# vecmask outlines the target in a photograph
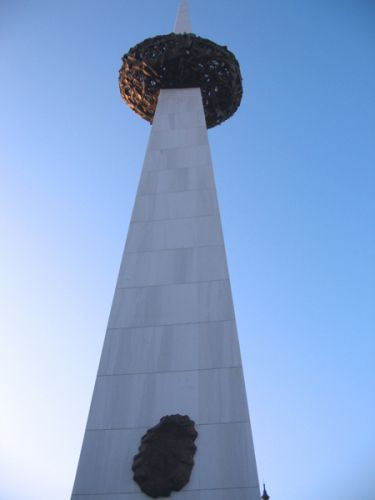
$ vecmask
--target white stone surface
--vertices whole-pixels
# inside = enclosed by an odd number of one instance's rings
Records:
[[[161,90],[118,278],[72,497],[76,500],[146,500],[132,477],[131,465],[143,434],[166,414],[187,414],[195,421],[198,432],[197,451],[191,479],[183,491],[170,497],[185,500],[259,500],[260,495],[229,280],[222,232],[200,90],[196,89]]]
[[[186,190],[175,192],[166,192],[158,194],[142,195],[138,196],[134,207],[132,219],[133,222],[144,222],[156,220],[164,220],[174,218],[184,218],[199,217],[217,215],[218,211],[216,195],[213,190],[202,189],[198,190]]]
[[[187,0],[182,0],[180,4],[179,10],[177,16],[174,31],[176,33],[190,33],[192,30],[192,25],[190,16],[189,11],[188,4]]]
[[[170,496],[171,500],[259,500],[259,491],[258,486],[254,488],[218,489],[209,490],[181,491],[177,493],[174,493]],[[150,498],[141,493],[130,493],[128,494],[117,494],[95,495],[73,495],[73,500],[144,500]]]
[[[234,319],[229,280],[216,281],[157,286],[126,288],[118,288],[115,293],[108,325],[109,328],[123,328],[139,326],[153,326],[174,324],[195,323],[211,321],[230,320]]]
[[[222,244],[222,235],[220,221],[218,215],[209,215],[211,216],[187,217],[182,217],[178,219],[171,218],[153,221],[131,222],[129,229],[126,247],[126,252],[137,252],[167,249],[186,248]],[[164,210],[168,210],[165,205]]]
[[[97,379],[87,426],[88,429],[121,429],[139,427],[152,427],[164,415],[179,413],[188,415],[198,424],[237,422],[248,422],[248,412],[241,367],[230,368],[210,369],[154,373],[142,373],[122,375],[101,376]],[[126,393],[126,402],[121,396]]]
[[[192,127],[201,127],[205,128],[206,124],[204,118],[200,112],[200,110],[184,111],[177,112],[175,111],[161,113],[154,119],[153,126],[153,131],[166,130],[175,130],[186,129]],[[168,96],[164,101],[168,103]]]
[[[150,138],[148,147],[150,151],[157,150],[164,150],[189,147],[194,146],[202,146],[206,144],[207,140],[207,133],[205,125],[194,128],[178,129],[165,129],[161,130],[157,129],[153,129]]]
[[[161,285],[190,283],[188,282],[213,281],[224,280],[228,278],[225,253],[222,245],[210,246],[182,248],[149,252],[129,253],[121,266],[117,287],[122,288],[127,287]]]
[[[195,190],[200,189],[215,189],[213,182],[212,171],[210,165],[196,167],[158,170],[144,171],[140,183],[138,193],[140,195],[170,192],[175,192]]]
[[[248,423],[232,423],[227,424],[197,425],[198,437],[196,441],[198,450],[195,456],[195,462],[190,481],[184,489],[187,491],[235,488],[257,488],[257,479],[254,455],[247,444],[251,439]],[[140,439],[145,432],[145,427],[135,429],[103,430],[86,431],[74,492],[78,494],[135,493],[139,491],[137,484],[133,481],[131,472],[127,475],[126,471],[131,471],[133,456],[137,451]]]
[[[154,149],[147,152],[146,155],[144,165],[144,171],[155,170],[174,169],[205,166],[210,165],[211,160],[210,156],[210,152],[208,144],[205,144],[200,146],[178,147],[162,150],[164,149]]]
[[[234,321],[218,321],[220,322],[195,323],[139,328],[111,329],[107,331],[98,375],[105,375],[195,370],[222,367],[233,367],[240,366],[241,362]],[[173,356],[169,355],[173,351]]]

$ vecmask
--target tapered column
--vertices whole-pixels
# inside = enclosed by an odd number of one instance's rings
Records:
[[[73,500],[139,500],[147,498],[132,479],[132,460],[137,451],[142,435],[165,415],[186,414],[195,422],[198,433],[195,462],[190,481],[181,492],[172,494],[172,498],[187,500],[259,500],[260,494],[228,272],[200,89],[179,89],[175,90],[161,90],[147,150],[115,293],[73,493]]]
[[[187,0],[182,0],[180,4],[176,19],[174,31],[176,33],[192,33],[192,26],[189,8]]]

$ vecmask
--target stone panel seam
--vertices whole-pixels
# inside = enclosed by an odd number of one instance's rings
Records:
[[[189,246],[183,247],[167,248],[150,250],[130,251],[125,251],[124,254],[138,254],[151,253],[166,252],[170,252],[176,250],[193,250],[197,248],[204,248],[219,247],[223,247],[224,249],[224,243],[219,243],[221,244],[203,245]]]
[[[186,285],[201,284],[205,283],[224,282],[230,282],[229,278],[223,278],[219,279],[209,280],[198,281],[184,282],[156,284],[147,285],[123,286],[116,286],[115,290],[123,290],[133,289],[152,288],[158,287],[177,286]]]
[[[102,377],[118,377],[122,376],[143,375],[153,375],[157,374],[176,373],[186,373],[215,370],[217,371],[221,370],[225,370],[242,369],[241,365],[232,365],[230,366],[225,366],[205,368],[188,369],[182,370],[165,370],[159,371],[137,372],[111,373],[109,374],[102,373],[98,373],[97,378]]]
[[[200,218],[217,217],[220,221],[220,215],[218,211],[217,213],[213,214],[208,214],[193,216],[175,217],[171,218],[157,219],[145,220],[141,221],[131,220],[130,225],[132,224],[145,223],[159,222],[164,221],[178,220],[191,219]]]
[[[157,325],[153,324],[146,326],[145,325],[139,326],[140,325],[121,327],[111,327],[107,328],[107,333],[111,330],[123,330],[139,328],[166,327],[180,326],[187,325],[196,325],[214,323],[219,323],[230,322],[235,323],[235,318],[232,318],[228,319],[219,320],[203,321],[198,321],[178,323],[157,324]]]
[[[209,142],[205,142],[204,144],[199,144],[185,145],[175,146],[170,148],[158,147],[160,148],[151,149],[147,147],[146,151],[147,155],[154,153],[156,151],[162,151],[181,150],[196,149],[198,145],[198,147],[206,150],[207,151],[209,151]]]
[[[189,492],[212,491],[222,491],[220,490],[229,491],[255,489],[259,489],[258,485],[254,486],[239,486],[233,487],[211,488],[202,488],[194,489],[184,488],[183,492]],[[113,496],[124,495],[124,494],[129,495],[139,495],[140,493],[136,491],[121,491],[123,492],[118,492],[110,493],[112,492],[90,493],[74,493],[71,497],[88,496],[105,496],[109,495]]]
[[[105,432],[118,431],[145,430],[149,428],[149,426],[141,426],[137,427],[123,427],[101,428],[86,428],[86,432]],[[195,427],[206,426],[230,425],[245,424],[250,425],[250,420],[246,420],[244,421],[239,421],[217,422],[209,422],[195,423]]]
[[[142,328],[159,327],[170,326],[176,324],[174,323],[162,323],[164,324],[156,323],[151,323],[153,324],[132,325],[128,325],[125,327],[112,327],[107,330],[113,329],[132,328]],[[235,321],[235,317],[233,314],[233,316],[222,321]],[[179,323],[182,324],[192,324],[190,323]],[[196,322],[192,323],[196,325]],[[206,322],[202,322],[200,323],[204,323]]]
[[[186,125],[182,126],[176,126],[174,127],[166,126],[160,122],[159,118],[159,123],[155,123],[154,119],[152,130],[154,132],[164,133],[186,131],[196,130],[200,130],[204,131],[206,127],[202,124],[195,124],[188,127]],[[183,116],[185,114],[197,115],[197,111],[184,111],[186,112],[173,113],[165,113],[161,116],[166,116],[168,115],[177,117],[177,121],[179,118],[177,115]]]
[[[214,182],[215,180],[214,173],[212,164],[205,163],[198,165],[194,166],[172,167],[152,168],[142,167],[141,174],[143,176],[147,175],[152,172],[159,173],[168,171],[173,172],[179,172],[184,170],[199,169],[209,169],[210,171],[209,173]],[[141,182],[143,182],[142,176],[141,178]],[[138,189],[137,191],[137,195],[139,193]]]
[[[159,218],[145,219],[140,219],[140,220],[132,218],[130,223],[139,223],[137,222],[143,223],[147,223],[164,221],[177,220],[181,220],[192,219],[200,217],[204,217],[215,216],[219,214],[218,212],[216,213],[208,213],[202,216],[203,215],[195,216],[188,216],[168,218],[158,219]]]
[[[145,193],[147,192],[145,192],[139,193],[135,199],[148,196],[156,196],[168,194],[172,194],[188,192],[203,192],[201,191],[211,192],[215,193],[216,190],[213,188],[203,188],[199,189],[193,188],[195,189],[189,189],[179,190],[173,191],[175,190],[169,191],[163,191],[157,192],[159,191]]]
[[[142,175],[146,173],[153,172],[157,172],[157,173],[161,172],[170,171],[177,171],[197,169],[201,169],[208,168],[212,171],[213,171],[213,167],[211,163],[207,163],[201,165],[186,167],[174,167],[158,168],[152,169],[142,170]]]

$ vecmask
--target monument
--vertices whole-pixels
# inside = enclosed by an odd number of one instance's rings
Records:
[[[148,39],[132,48],[124,57],[119,80],[121,94],[131,108],[152,124],[150,136],[119,273],[71,500],[137,500],[168,497],[184,500],[260,500],[260,493],[237,333],[218,204],[208,141],[207,129],[224,121],[236,111],[243,95],[239,63],[228,49],[191,33],[191,25],[187,3],[181,2],[174,33]]]

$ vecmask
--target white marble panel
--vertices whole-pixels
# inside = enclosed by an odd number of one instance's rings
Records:
[[[246,488],[226,489],[198,490],[194,492],[186,492],[186,500],[253,500],[260,500],[260,494],[259,487],[255,487],[253,488]],[[176,494],[175,499],[176,500],[179,498]]]
[[[203,113],[199,110],[200,111],[182,112],[173,112],[162,114],[160,114],[154,118],[153,125],[153,130],[178,130],[190,128],[206,127],[205,118]]]
[[[208,282],[147,287],[116,289],[109,320],[108,328],[121,328],[141,326],[152,326],[227,320],[234,320],[234,313],[229,282],[225,280]]]
[[[164,415],[176,414],[189,415],[194,421],[198,413],[198,371],[192,372],[171,372],[152,374],[139,374],[98,377],[96,383],[91,407],[87,425],[87,429],[116,429],[153,426]]]
[[[192,128],[175,130],[158,130],[152,129],[148,146],[148,150],[159,150],[193,146],[195,147],[207,144],[207,130],[205,126]]]
[[[113,494],[125,492],[129,493],[134,492],[139,492],[139,488],[132,478],[132,473],[131,469],[133,458],[137,452],[141,438],[145,432],[145,429],[140,429],[113,431],[86,431],[83,442],[82,449],[75,482],[73,490],[73,494],[101,494],[105,495],[109,493]]]
[[[197,99],[199,99],[199,106],[201,110],[202,108],[201,102],[202,102],[200,87],[185,87],[187,88],[179,89],[163,89],[163,93],[170,93],[170,95],[173,93],[177,93],[181,94],[181,90],[183,95],[193,96]]]
[[[228,278],[224,246],[223,245],[213,246],[189,248],[182,248],[170,250],[163,250],[151,252],[131,253],[125,254],[120,270],[117,284],[117,288],[140,286],[172,284],[206,281],[219,280]]]
[[[158,104],[155,115],[156,118],[162,114],[177,113],[182,113],[194,111],[203,112],[200,88],[191,88],[189,89],[171,89],[161,90],[158,100]]]
[[[132,222],[171,219],[212,215],[218,215],[218,208],[215,190],[196,190],[166,193],[137,196],[132,216]]]
[[[163,89],[160,91],[158,103],[159,111],[162,111],[163,106],[168,102],[172,102],[176,100],[180,100],[189,97],[194,97],[201,102],[201,92],[199,87],[189,87],[181,89]]]
[[[229,368],[202,370],[198,371],[199,405],[198,415],[196,422],[200,424],[232,422],[243,422],[249,420],[245,386],[241,366],[234,368]]]
[[[180,147],[169,149],[159,149],[147,150],[143,167],[144,171],[153,170],[186,168],[211,165],[211,158],[208,144],[207,143],[200,146]]]
[[[160,250],[166,249],[187,248],[199,246],[218,245],[223,244],[223,240],[220,219],[218,215],[206,216],[178,219],[160,220],[148,222],[131,222],[129,229],[125,250],[127,252],[136,252]]]
[[[237,489],[258,487],[255,459],[252,449],[252,439],[249,423],[231,423],[212,425],[198,425],[197,451],[195,457],[195,462],[190,481],[184,491],[208,490],[213,489],[217,490],[230,488]],[[145,434],[146,428],[140,429],[87,431],[84,439],[78,471],[73,493],[77,495],[92,494],[101,495],[121,493],[139,493],[139,488],[132,478],[131,466],[134,456],[137,452],[141,437]]]
[[[235,326],[233,321],[216,322],[156,327],[118,329],[108,330],[105,341],[99,371],[99,375],[157,372],[163,371],[188,370],[240,366],[241,362]],[[173,356],[169,355],[173,351]]]
[[[198,450],[196,454],[196,467],[194,467],[190,483],[190,489],[236,488],[247,487],[258,487],[258,482],[255,458],[253,451],[252,439],[250,425],[246,423],[228,423],[230,424],[208,425],[198,425],[198,436],[196,443]]]
[[[213,189],[215,188],[211,165],[205,165],[197,167],[146,171],[142,174],[138,191],[138,195],[180,191],[198,189]]]
[[[92,403],[88,420],[87,429],[117,429],[150,426],[162,416],[170,414],[187,414],[198,424],[237,422],[248,421],[248,415],[244,384],[241,369],[237,368],[216,369],[123,375],[99,376],[96,382]]]
[[[260,491],[258,487],[254,488],[221,489],[185,491],[184,489],[179,492],[175,492],[170,495],[171,500],[250,500],[260,500]],[[73,495],[73,500],[145,500],[150,498],[141,492],[138,493],[109,494],[103,495]]]

